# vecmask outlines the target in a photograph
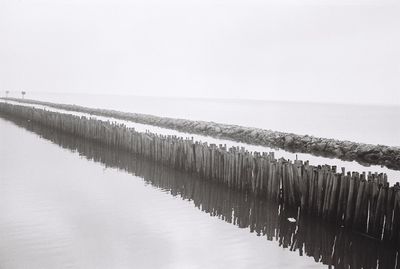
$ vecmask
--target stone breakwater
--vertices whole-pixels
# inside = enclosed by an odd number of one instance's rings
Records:
[[[307,135],[300,135],[257,128],[211,122],[163,117],[145,114],[125,112],[113,110],[86,107],[82,106],[56,103],[25,99],[7,98],[7,100],[31,104],[43,105],[59,109],[79,112],[125,120],[176,130],[183,132],[203,135],[232,140],[245,143],[283,149],[292,152],[307,153],[315,155],[350,161],[356,161],[362,164],[369,165],[381,165],[393,169],[400,170],[400,147],[387,146],[383,145],[376,145],[316,137]]]

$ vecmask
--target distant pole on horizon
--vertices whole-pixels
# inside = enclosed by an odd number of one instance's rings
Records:
[[[23,100],[26,93],[25,91],[21,91],[22,97]]]
[[[5,91],[6,95],[6,98],[8,98],[9,90],[7,90]]]

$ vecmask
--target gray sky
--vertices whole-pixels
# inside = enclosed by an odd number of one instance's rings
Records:
[[[259,99],[400,104],[400,1],[390,0],[314,0],[241,0],[191,0],[173,1],[73,0],[69,1],[51,0],[0,0],[0,89],[55,92],[110,93],[167,96],[248,98]]]

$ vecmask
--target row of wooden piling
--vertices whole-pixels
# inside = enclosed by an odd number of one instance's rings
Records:
[[[145,182],[170,193],[170,194],[192,202],[194,206],[210,215],[242,228],[248,229],[259,236],[263,236],[269,240],[278,241],[280,246],[296,252],[301,256],[306,255],[311,257],[316,261],[335,268],[357,269],[400,268],[400,256],[397,249],[388,244],[339,227],[299,212],[296,208],[283,208],[281,204],[267,201],[261,197],[237,190],[209,180],[203,180],[196,175],[191,176],[185,172],[138,157],[126,151],[102,145],[97,143],[48,128],[11,117],[7,117],[19,126],[27,129],[59,146],[78,153],[82,157],[101,163],[106,167],[117,168],[142,178]],[[289,222],[287,218],[297,218],[297,223]]]
[[[389,187],[386,175],[377,173],[361,174],[354,172],[336,171],[336,167],[308,165],[308,162],[296,161],[292,162],[284,159],[276,159],[273,153],[248,152],[243,148],[232,147],[228,149],[224,146],[198,142],[188,138],[160,135],[147,132],[141,133],[120,124],[66,114],[57,113],[29,107],[0,103],[0,112],[29,120],[74,135],[89,139],[113,147],[123,149],[135,154],[171,167],[198,175],[202,178],[225,184],[233,188],[250,192],[282,203],[285,208],[300,208],[301,212],[324,219],[382,240],[400,243],[400,188],[399,184]]]

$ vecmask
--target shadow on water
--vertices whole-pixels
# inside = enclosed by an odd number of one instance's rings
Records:
[[[209,181],[136,157],[129,153],[111,148],[83,139],[64,134],[23,120],[7,117],[6,119],[66,149],[75,152],[87,159],[101,163],[107,167],[117,168],[140,177],[147,183],[171,194],[191,202],[199,209],[224,221],[249,230],[259,236],[265,236],[267,240],[276,241],[279,246],[299,253],[299,255],[313,257],[316,262],[321,262],[332,268],[400,268],[400,259],[396,249],[389,245],[353,232],[326,223],[308,216],[298,215],[297,210],[283,208],[281,205],[271,202],[256,196],[228,188],[224,185]],[[294,218],[297,222],[292,222],[287,219]]]

